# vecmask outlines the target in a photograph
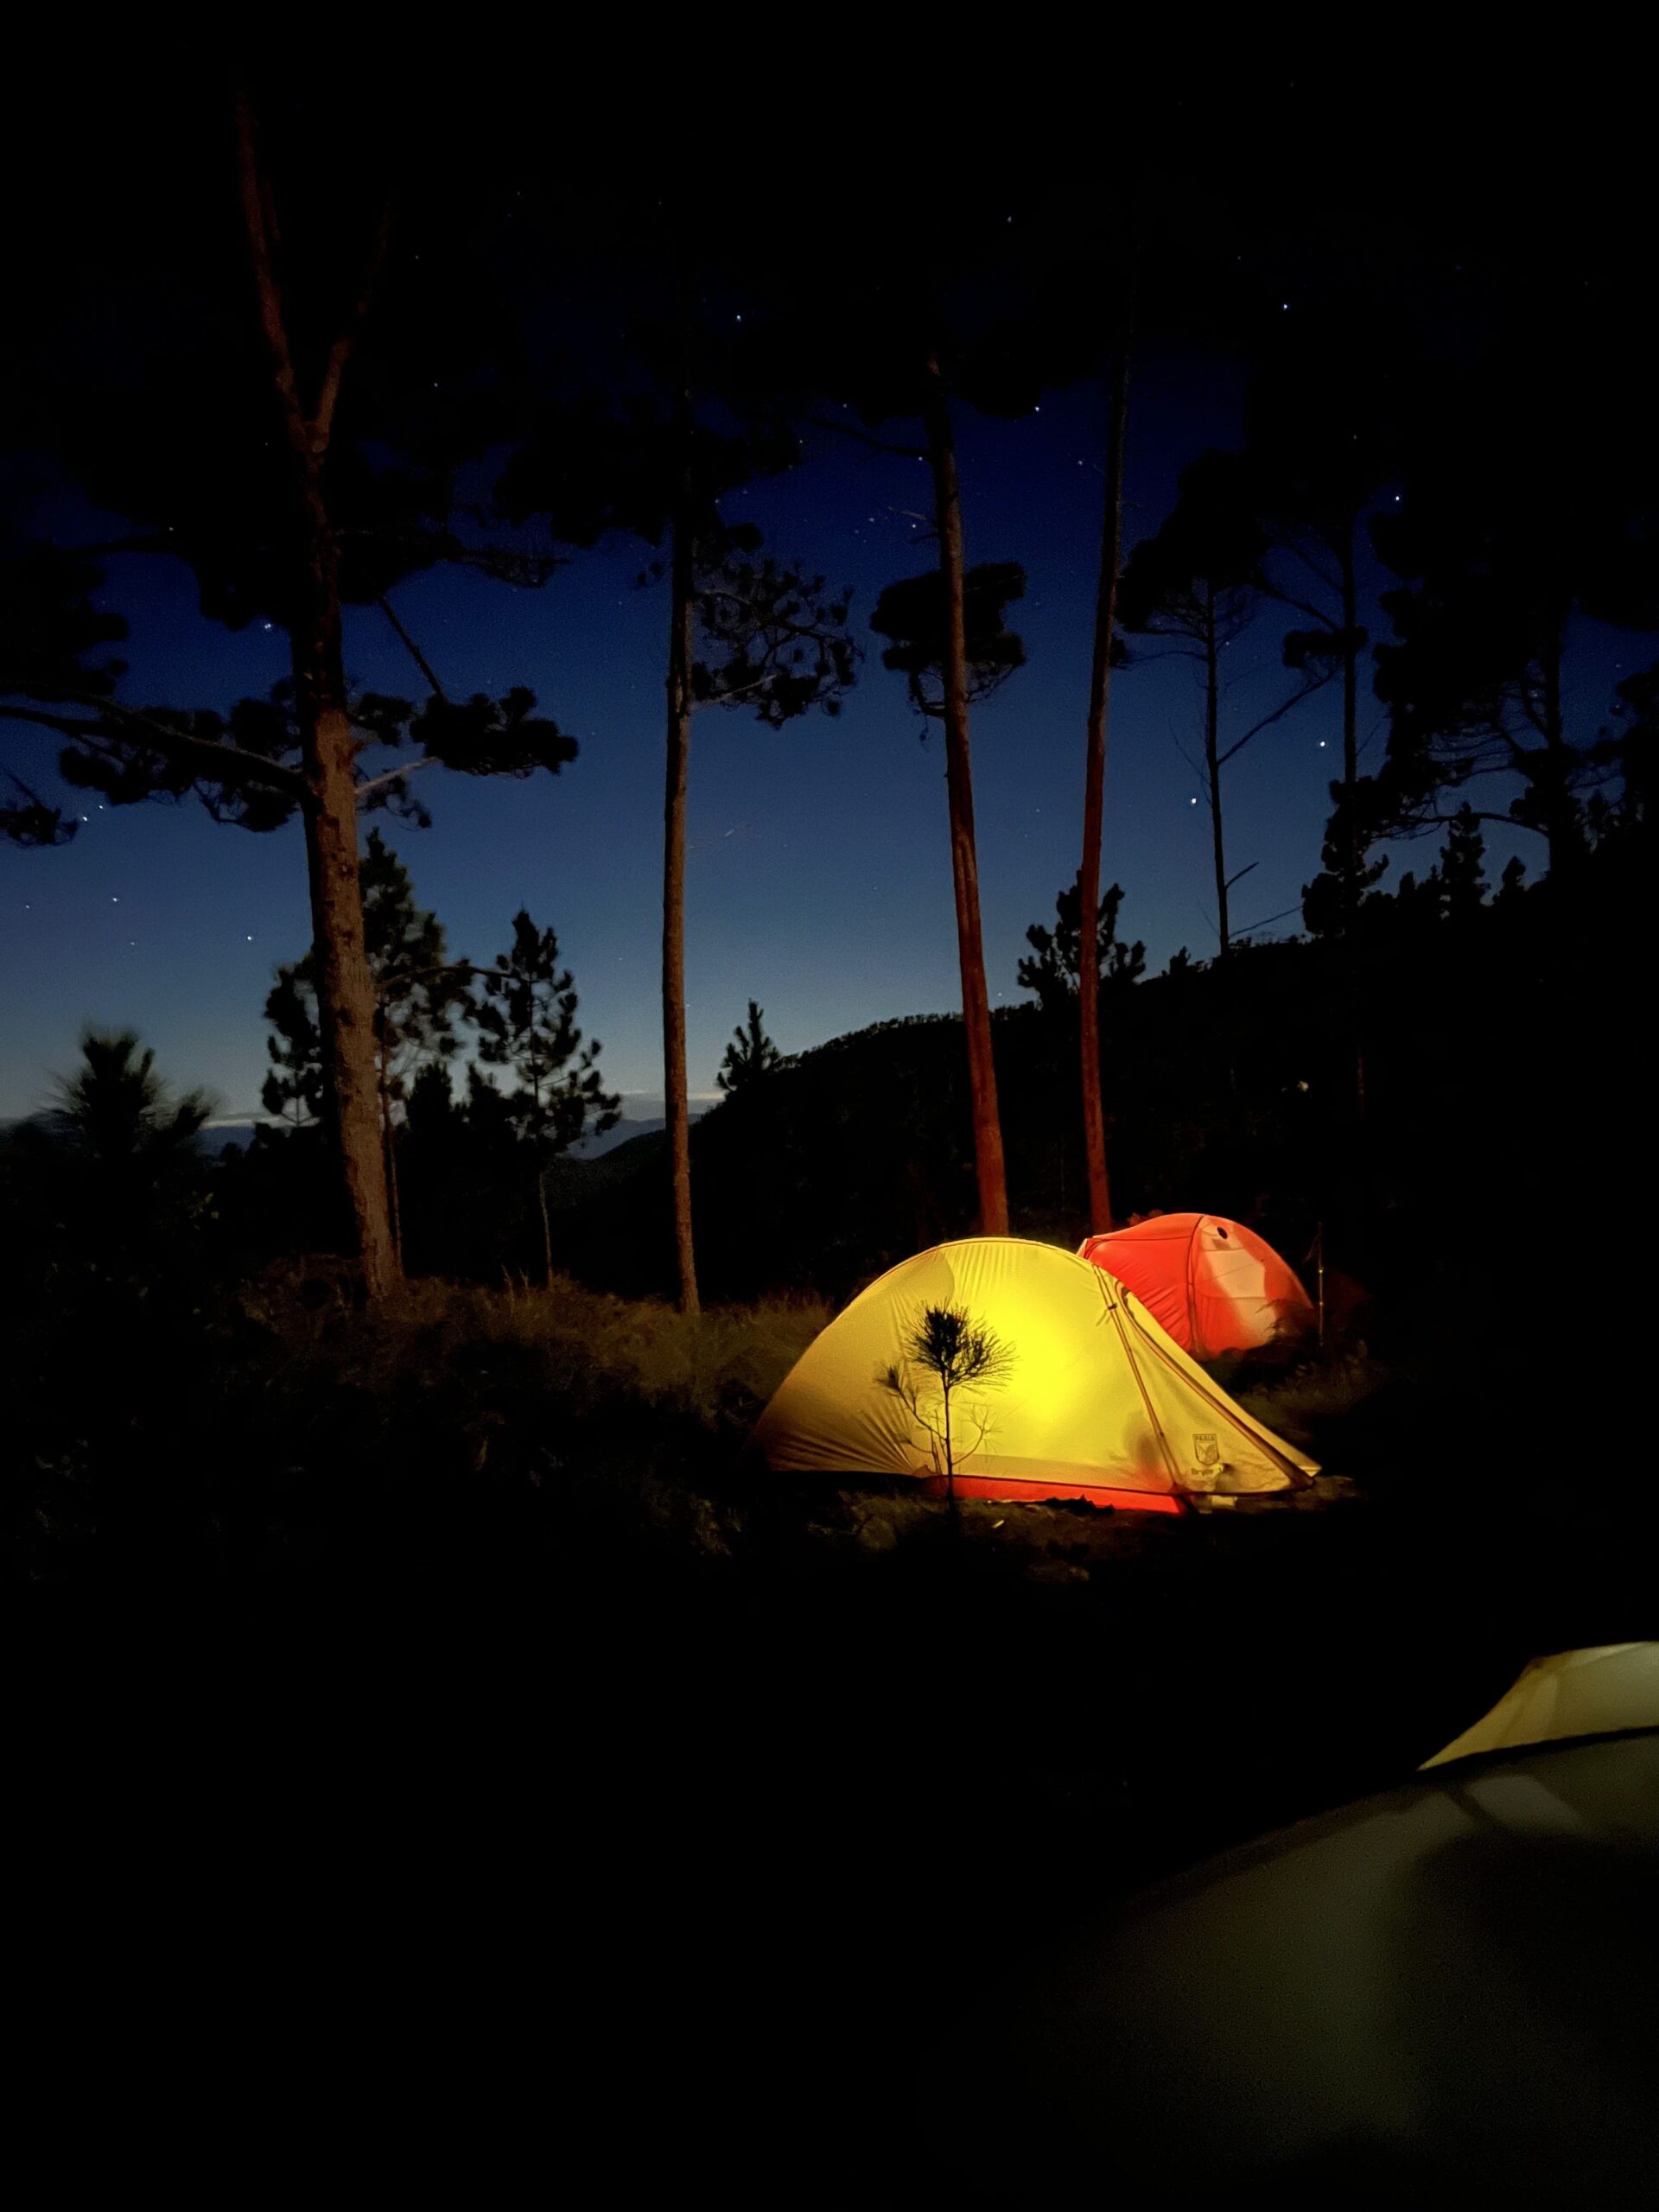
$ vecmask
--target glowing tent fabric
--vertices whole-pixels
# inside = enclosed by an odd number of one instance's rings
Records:
[[[865,1290],[813,1342],[778,1389],[757,1427],[755,1440],[772,1469],[938,1478],[943,1465],[936,1440],[881,1377],[904,1357],[906,1333],[926,1307],[963,1307],[1001,1340],[1010,1357],[1007,1377],[993,1388],[955,1393],[957,1489],[968,1494],[1010,1499],[1078,1496],[1109,1503],[1173,1512],[1185,1492],[1227,1496],[1282,1490],[1312,1477],[1316,1465],[1259,1424],[1217,1388],[1109,1274],[1058,1248],[1011,1238],[975,1238],[942,1245],[900,1263]],[[922,1408],[938,1407],[936,1383]]]
[[[1516,1747],[1659,1726],[1659,1643],[1635,1643],[1567,1650],[1533,1661],[1490,1712],[1424,1764],[1425,1769],[1479,1754],[1500,1752]]]
[[[1107,1271],[1128,1288],[1173,1340],[1197,1360],[1211,1361],[1225,1353],[1248,1351],[1314,1328],[1315,1309],[1293,1269],[1262,1238],[1238,1224],[1207,1213],[1160,1214],[1120,1230],[1090,1237],[1079,1249],[1079,1255]]]
[[[1084,1928],[1022,1986],[966,2016],[945,2037],[924,2094],[943,2164],[997,2202],[1503,2206],[1651,2203],[1659,2148],[1652,1897],[1659,1873],[1659,1731],[1501,1751],[1476,1764],[1419,1773],[1406,1785],[1248,1846],[1153,1891],[1109,1927]],[[984,2094],[983,2053],[997,2051],[996,2095]]]

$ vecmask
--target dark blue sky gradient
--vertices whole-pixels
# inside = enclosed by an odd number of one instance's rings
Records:
[[[556,929],[610,1084],[639,1101],[660,1095],[658,965],[664,590],[636,588],[641,550],[624,543],[580,558],[537,595],[446,571],[415,579],[397,591],[397,607],[454,694],[527,683],[582,750],[558,779],[486,783],[423,771],[430,831],[378,817],[459,954],[486,960],[505,944],[518,905]],[[691,1090],[709,1094],[724,1043],[753,995],[781,1048],[793,1052],[885,1017],[952,1009],[959,1001],[940,739],[922,745],[901,684],[869,650],[845,713],[772,733],[738,715],[704,710],[695,722],[690,816],[688,1004]],[[209,1086],[229,1117],[255,1114],[265,1065],[261,1006],[275,964],[304,951],[309,931],[300,830],[260,837],[213,824],[195,805],[99,810],[88,801],[89,822],[67,851],[0,855],[0,1117],[32,1111],[86,1023],[137,1027],[175,1083]],[[1012,1001],[1027,925],[1045,918],[1077,865],[1083,741],[1102,493],[1099,394],[1056,395],[1027,422],[960,423],[968,557],[1024,562],[1029,595],[1014,613],[1031,664],[975,714],[974,757],[986,946],[994,1003]],[[1103,873],[1126,887],[1122,922],[1157,971],[1179,945],[1206,957],[1215,950],[1207,819],[1192,767],[1197,702],[1191,664],[1173,659],[1131,669],[1115,680]],[[822,435],[800,470],[737,499],[779,550],[852,583],[861,643],[880,587],[932,559],[905,512],[928,505],[925,467]],[[1230,867],[1258,864],[1234,893],[1236,925],[1280,916],[1265,935],[1294,931],[1301,887],[1315,871],[1340,744],[1335,687],[1255,741],[1226,773]],[[200,617],[189,575],[161,561],[115,563],[108,598],[131,620],[130,698],[209,705],[264,690],[286,671],[281,633],[229,634]],[[1142,362],[1133,397],[1128,540],[1156,528],[1187,459],[1237,436],[1237,391],[1210,364]],[[1271,608],[1232,654],[1230,709],[1239,728],[1280,696],[1279,638],[1295,619]],[[350,615],[348,666],[365,686],[410,693],[419,681],[378,611]],[[1604,642],[1578,664],[1580,735],[1599,722],[1619,647]],[[1541,864],[1536,840],[1489,832],[1491,875],[1512,849]],[[1361,731],[1381,751],[1382,713],[1367,696]],[[1426,868],[1429,846],[1395,861]]]

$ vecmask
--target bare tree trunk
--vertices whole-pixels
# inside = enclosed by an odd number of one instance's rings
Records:
[[[1548,758],[1548,789],[1545,826],[1551,876],[1558,876],[1569,872],[1575,856],[1576,825],[1573,819],[1570,772],[1565,734],[1562,690],[1562,633],[1557,630],[1543,655],[1544,733]]]
[[[302,403],[273,252],[270,187],[261,162],[251,109],[245,95],[237,101],[238,178],[260,322],[271,371],[273,394],[289,453],[295,512],[290,644],[305,792],[303,810],[313,922],[316,991],[326,1088],[366,1294],[374,1301],[395,1289],[402,1276],[393,1235],[378,1103],[374,1042],[375,995],[365,949],[359,868],[355,753],[344,671],[337,549],[322,488],[322,474],[340,382],[385,249],[386,223],[382,224],[355,313],[333,344],[312,411]]]
[[[670,1157],[679,1311],[692,1315],[700,1310],[694,1250],[689,1136],[684,983],[684,899],[686,815],[691,715],[692,635],[696,553],[684,499],[674,525],[671,565],[671,620],[668,671],[662,978],[665,1117]]]
[[[1225,866],[1218,744],[1219,690],[1218,661],[1213,588],[1206,588],[1207,626],[1205,639],[1205,761],[1212,834],[1213,864],[1217,907],[1217,926],[1220,957],[1224,960],[1230,952],[1229,887]]]
[[[1079,995],[1083,1121],[1091,1230],[1103,1234],[1113,1228],[1102,1088],[1098,974],[1098,931],[1104,777],[1116,600],[1121,553],[1130,340],[1126,331],[1114,368],[1103,521],[1087,732],[1083,855],[1079,879]]]
[[[543,1287],[550,1287],[552,1264],[550,1227],[546,1191],[546,1165],[544,1161],[538,1166],[537,1180],[541,1223],[543,1230],[544,1266]]]
[[[1354,543],[1357,518],[1351,517],[1342,547],[1342,613],[1344,636],[1343,677],[1343,779],[1344,817],[1348,827],[1342,892],[1343,935],[1353,1058],[1354,1099],[1357,1118],[1363,1122],[1366,1106],[1363,999],[1357,946],[1356,941],[1363,857],[1355,803],[1357,778],[1357,704],[1360,646],[1357,642],[1357,595]]]
[[[946,1497],[950,1510],[954,1516],[956,1506],[954,1460],[950,1389],[947,1386],[944,1390],[944,1447],[945,1465]]]
[[[1354,804],[1357,776],[1357,691],[1358,688],[1357,595],[1354,552],[1354,525],[1351,519],[1342,549],[1342,616],[1344,630],[1343,677],[1343,775],[1344,813],[1348,826],[1343,906],[1345,927],[1350,926],[1357,904],[1361,857]]]
[[[296,623],[292,655],[308,800],[305,810],[319,1022],[329,1103],[366,1291],[372,1301],[389,1294],[401,1281],[380,1133],[374,1039],[375,995],[365,944],[353,766],[355,745],[346,707],[338,593],[328,588],[332,560],[326,556],[308,564],[319,586],[311,621]]]
[[[389,1217],[393,1249],[401,1270],[403,1261],[403,1246],[395,1135],[386,1063],[387,1059],[383,1010],[377,998],[376,1046],[378,1098],[383,1151],[388,1196]]]
[[[929,355],[925,422],[934,486],[946,620],[946,648],[942,679],[951,854],[981,1234],[1006,1235],[1009,1230],[1005,1162],[1000,1122],[981,923],[973,806],[967,690],[964,598],[965,564],[955,449],[948,400],[937,356]]]

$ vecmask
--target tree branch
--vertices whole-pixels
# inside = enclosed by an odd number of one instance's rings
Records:
[[[1281,531],[1274,533],[1272,539],[1274,550],[1286,553],[1300,562],[1307,571],[1334,594],[1340,594],[1342,585],[1340,575],[1329,573],[1315,558],[1305,538],[1294,531]],[[1287,596],[1270,584],[1267,587],[1271,595],[1276,597]]]
[[[175,549],[169,545],[165,529],[136,532],[90,545],[64,549],[77,559],[100,560],[117,555],[149,552],[171,553]]]
[[[1236,939],[1250,936],[1255,931],[1269,926],[1293,915],[1300,915],[1302,910],[1300,901],[1297,905],[1233,932]]]
[[[290,349],[280,286],[274,262],[266,182],[259,157],[255,122],[246,87],[238,87],[235,101],[238,179],[259,315],[286,436],[296,456],[308,471],[315,459],[311,429],[302,406]]]
[[[301,802],[308,791],[301,771],[223,741],[209,739],[171,728],[143,712],[114,703],[67,692],[61,695],[68,702],[128,724],[135,734],[130,742],[142,742],[183,765],[199,765],[205,773],[211,766],[223,778],[261,782]],[[19,721],[46,728],[72,740],[97,746],[124,741],[119,730],[111,730],[98,721],[79,721],[47,709],[0,701],[0,719]]]
[[[1339,634],[1343,626],[1315,604],[1306,601],[1289,591],[1269,584],[1267,588],[1267,595],[1279,603],[1297,611],[1333,634]]]
[[[49,813],[53,810],[33,788],[10,766],[0,766],[0,775],[3,775],[7,782],[31,805],[40,809],[42,813]]]
[[[800,418],[817,427],[853,440],[871,450],[907,459],[925,460],[927,455],[924,448],[903,446],[881,439],[855,425],[815,415],[809,415]]]
[[[371,251],[359,293],[345,324],[331,346],[319,391],[316,408],[311,424],[312,450],[319,460],[327,453],[341,381],[355,340],[369,312],[370,304],[386,258],[391,232],[391,210],[390,198],[382,206]]]
[[[1278,708],[1257,722],[1217,757],[1217,766],[1224,765],[1257,734],[1280,720],[1306,699],[1313,696],[1332,680],[1336,671],[1332,670],[1312,683],[1306,684],[1283,701]]]
[[[398,784],[421,769],[435,765],[433,756],[426,755],[358,784],[355,788],[355,796],[359,804],[374,793]]]
[[[448,695],[434,671],[410,633],[393,610],[386,595],[379,594],[377,602],[397,637],[406,649],[436,698],[448,704]]]
[[[379,980],[376,987],[378,996],[389,996],[399,989],[436,976],[452,975],[475,977],[503,977],[522,982],[534,981],[517,969],[486,967],[464,961],[438,963],[415,970],[401,971]]]

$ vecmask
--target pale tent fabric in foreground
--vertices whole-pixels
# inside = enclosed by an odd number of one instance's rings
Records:
[[[1007,1378],[996,1388],[957,1394],[957,1487],[971,1494],[1012,1498],[1075,1495],[1169,1512],[1184,1492],[1230,1496],[1281,1490],[1313,1476],[1316,1465],[1269,1432],[1221,1391],[1110,1275],[1058,1248],[1012,1238],[972,1238],[939,1246],[900,1263],[865,1290],[813,1342],[775,1394],[756,1428],[756,1442],[774,1470],[936,1478],[940,1465],[931,1439],[881,1376],[904,1357],[906,1335],[926,1307],[962,1307],[999,1338],[1010,1357]]]
[[[1315,1308],[1294,1270],[1264,1239],[1237,1223],[1210,1214],[1169,1212],[1085,1240],[1078,1254],[1120,1281],[1182,1348],[1201,1361],[1310,1334],[1318,1322]]]
[[[1502,1699],[1480,1719],[1424,1764],[1425,1768],[1509,1748],[1659,1726],[1659,1643],[1631,1643],[1568,1650],[1532,1661]]]
[[[1064,1953],[963,2020],[938,2053],[938,2082],[922,2085],[940,2165],[1001,2202],[1310,2205],[1630,2205],[1653,2202],[1659,2135],[1659,1731],[1512,1749],[1446,1769],[1251,1845],[1149,1893],[1120,1918],[1077,1929]]]

